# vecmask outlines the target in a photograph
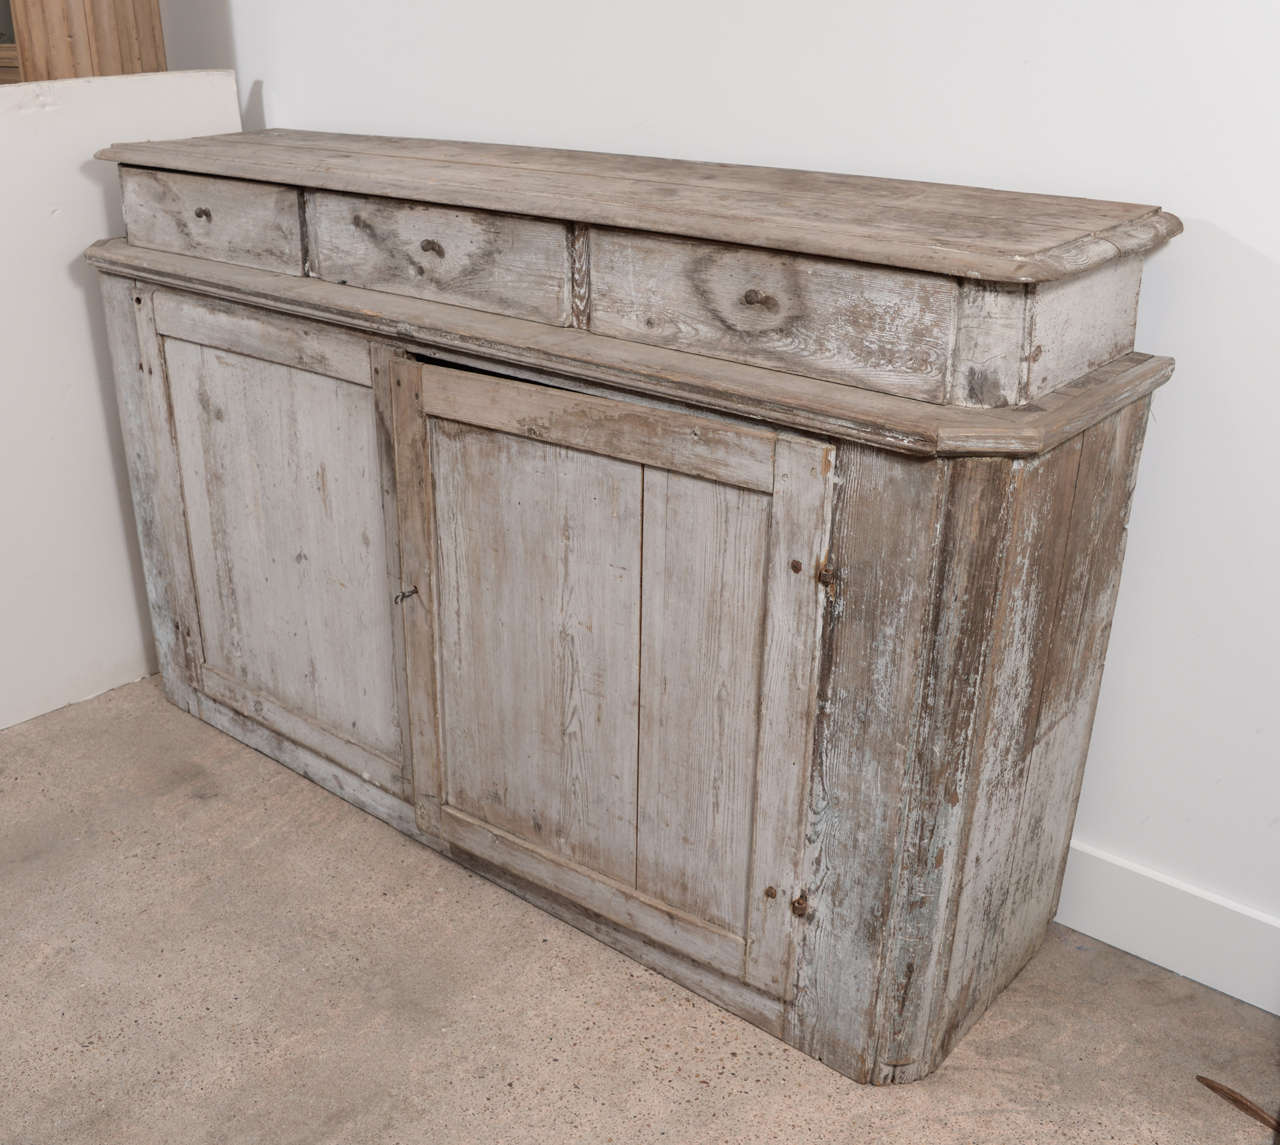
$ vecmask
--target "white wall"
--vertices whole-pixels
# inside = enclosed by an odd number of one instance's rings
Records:
[[[96,275],[80,256],[92,241],[122,231],[115,165],[92,160],[94,151],[114,140],[238,130],[239,118],[234,77],[229,73],[187,73],[0,86],[0,217],[3,221],[3,271],[0,281],[0,728],[145,675],[154,665]]]
[[[403,0],[186,3],[168,2],[170,57],[176,65],[235,65],[249,101],[245,118],[274,126],[476,139],[845,171],[1160,203],[1184,217],[1188,232],[1148,263],[1137,348],[1178,356],[1179,372],[1157,399],[1132,521],[1130,546],[1061,919],[1280,1012],[1280,751],[1277,747],[1280,515],[1274,460],[1280,411],[1280,213],[1274,209],[1280,8],[1250,0],[1082,0],[1062,6],[1008,0],[857,2],[651,0],[640,6],[573,0],[413,3]]]

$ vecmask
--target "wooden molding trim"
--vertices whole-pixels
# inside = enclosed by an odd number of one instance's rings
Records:
[[[1179,218],[1153,205],[1098,201],[845,175],[434,140],[406,140],[273,129],[269,131],[158,142],[115,143],[96,157],[145,167],[459,206],[732,243],[990,281],[1034,283],[1071,277],[1122,257],[1151,251],[1183,230]]]
[[[95,242],[85,254],[89,262],[106,273],[330,323],[450,353],[460,362],[527,370],[540,380],[577,379],[901,452],[921,456],[1032,456],[1044,453],[1167,382],[1174,368],[1174,359],[1131,352],[1028,404],[1010,408],[948,407],[775,371],[429,301],[133,246],[122,238]]]

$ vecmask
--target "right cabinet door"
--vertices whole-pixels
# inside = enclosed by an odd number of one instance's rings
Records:
[[[831,448],[820,442],[703,415],[398,359],[392,362],[393,395],[415,788],[420,824],[457,846],[661,944],[780,997],[788,990],[812,726],[831,483]]]

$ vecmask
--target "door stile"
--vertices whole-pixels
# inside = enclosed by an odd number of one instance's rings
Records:
[[[405,645],[405,606],[406,601],[400,549],[399,480],[396,463],[392,364],[399,355],[394,349],[384,344],[374,342],[369,345],[369,367],[373,393],[376,442],[386,554],[387,600],[391,624],[394,698],[400,732],[401,796],[413,802],[414,781],[413,766],[414,757]]]
[[[186,509],[163,343],[153,314],[156,288],[109,276],[102,281],[114,360],[138,365],[136,371],[117,370],[116,384],[157,656],[167,696],[179,707],[197,714],[203,656],[201,630],[192,565]]]
[[[833,495],[834,447],[816,441],[780,435],[776,444],[766,604],[766,624],[761,691],[756,790],[744,971],[745,982],[785,999],[794,992],[792,962],[807,903],[801,877],[806,790],[817,694],[818,663]]]
[[[420,365],[387,352],[377,366],[385,371],[389,382],[400,555],[400,584],[396,591],[402,618],[413,798],[418,829],[432,836],[440,835],[440,807],[443,800],[443,756],[437,634],[436,528],[428,419],[422,405],[422,373]]]

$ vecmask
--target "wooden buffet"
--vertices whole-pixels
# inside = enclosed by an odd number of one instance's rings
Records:
[[[159,662],[172,701],[390,823],[862,1082],[911,1081],[931,1071],[1035,950],[1054,912],[1097,698],[1149,399],[1174,364],[1132,350],[1142,258],[1181,228],[1156,207],[857,177],[474,144],[270,131],[108,148],[100,156],[121,163],[127,238],[96,243],[87,256],[101,271]]]

